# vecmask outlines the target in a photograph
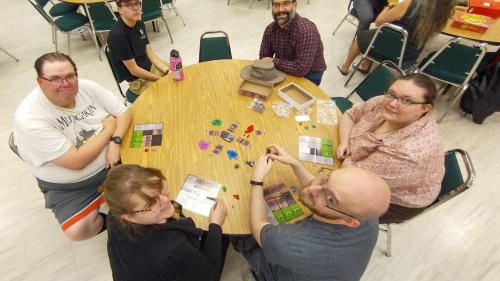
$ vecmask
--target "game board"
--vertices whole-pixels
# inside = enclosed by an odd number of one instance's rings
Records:
[[[189,210],[207,217],[209,216],[210,210],[214,203],[217,197],[219,191],[222,185],[219,183],[208,180],[203,179],[193,175],[189,174],[186,179],[175,201],[176,201],[184,207],[182,208]]]
[[[278,224],[284,223],[291,220],[304,214],[302,210],[284,183],[280,183],[263,189],[264,197],[268,207],[268,218],[270,223],[274,224]]]
[[[334,166],[334,158],[333,143],[331,139],[324,139],[316,137],[304,136],[299,136],[299,160],[321,164],[324,164]]]
[[[132,136],[132,140],[130,146],[132,148],[146,147],[153,146],[161,146],[162,142],[163,132],[163,123],[152,123],[148,124],[135,124]]]

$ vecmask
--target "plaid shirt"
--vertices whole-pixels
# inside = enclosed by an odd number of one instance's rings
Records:
[[[277,23],[273,22],[266,27],[262,40],[259,58],[268,57],[274,57],[275,68],[288,74],[296,76],[303,76],[314,73],[322,72],[326,70],[326,65],[323,52],[324,50],[320,35],[314,23],[295,14],[295,17],[282,30]]]

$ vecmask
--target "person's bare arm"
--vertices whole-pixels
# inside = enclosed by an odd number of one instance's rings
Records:
[[[116,118],[116,125],[115,130],[112,136],[117,136],[123,138],[129,127],[131,120],[131,113],[128,109]],[[118,162],[121,158],[120,153],[120,149],[121,145],[113,142],[109,142],[108,149],[106,155],[107,167],[115,167]]]
[[[261,245],[260,238],[260,234],[262,229],[265,225],[269,224],[266,213],[265,200],[263,194],[263,186],[259,185],[251,184],[250,205],[250,224],[252,233],[256,241]],[[263,182],[265,178],[270,170],[272,166],[273,161],[269,161],[269,155],[262,155],[256,162],[254,166],[253,174],[251,180],[257,182]]]
[[[165,65],[165,64],[154,52],[150,44],[149,44],[147,45],[146,46],[146,53],[148,57],[155,67],[162,71],[163,73],[168,74],[166,73],[170,70],[168,65]]]
[[[384,23],[391,23],[398,20],[402,18],[406,12],[412,0],[406,0],[398,4],[395,4],[391,9],[387,6],[385,7],[375,20],[375,24],[377,27],[383,24]]]
[[[52,163],[65,168],[73,170],[80,170],[84,168],[93,161],[97,158],[102,151],[108,144],[112,135],[115,131],[116,121],[115,117],[110,115],[103,120],[103,128],[102,132],[97,135],[83,145],[78,148],[76,146],[72,146],[68,151],[61,156],[53,160],[52,159]]]
[[[275,144],[271,144],[268,148],[272,151],[269,155],[269,158],[273,160],[277,160],[283,164],[287,164],[291,166],[295,174],[302,186],[304,186],[314,179],[314,175],[309,172],[300,162],[300,161],[290,155],[286,150]]]
[[[346,116],[342,117],[339,126],[339,135],[340,141],[339,145],[337,149],[337,157],[340,159],[344,159],[348,156],[350,155],[350,148],[349,139],[352,129],[355,125],[355,122]]]
[[[129,60],[124,60],[122,61],[127,68],[130,72],[133,75],[140,78],[150,81],[156,81],[161,78],[161,77],[152,73],[148,70],[144,69],[137,65],[137,61],[133,58]],[[160,70],[164,70],[161,67]],[[148,46],[147,48],[146,46],[146,52],[147,50]],[[148,56],[149,58],[149,53]]]

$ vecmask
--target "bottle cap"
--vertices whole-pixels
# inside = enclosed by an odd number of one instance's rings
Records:
[[[179,57],[179,52],[177,50],[173,49],[172,49],[170,53],[170,57],[174,57],[175,58]]]

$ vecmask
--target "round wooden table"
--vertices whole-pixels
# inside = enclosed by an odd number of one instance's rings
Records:
[[[338,146],[338,127],[332,125],[318,124],[316,120],[316,102],[312,107],[311,122],[297,122],[294,117],[296,110],[287,118],[277,116],[271,106],[277,100],[282,100],[278,95],[278,89],[293,81],[318,99],[330,99],[325,92],[305,78],[286,75],[285,80],[274,86],[268,100],[263,102],[267,109],[262,113],[248,108],[253,99],[238,94],[238,88],[242,81],[239,70],[253,62],[245,60],[218,60],[187,66],[184,70],[185,79],[181,81],[173,81],[172,75],[166,76],[153,84],[139,96],[131,108],[133,119],[130,129],[124,137],[122,148],[122,161],[161,169],[166,176],[172,199],[176,198],[188,174],[220,183],[227,188],[226,192],[220,190],[217,198],[226,204],[228,214],[222,227],[224,234],[251,234],[249,223],[249,209],[250,181],[253,168],[244,162],[254,160],[265,153],[267,145],[275,143],[283,147],[294,156],[298,158],[298,139],[300,135],[333,139],[334,149]],[[160,123],[164,123],[162,146],[130,148],[134,124]],[[289,166],[276,162],[266,179],[264,188],[282,182],[288,187],[301,186]],[[234,133],[235,139],[230,143],[218,136],[206,135],[207,130],[225,131],[235,121],[241,123]],[[208,230],[209,218],[187,210],[182,211],[187,216],[192,217],[198,227]],[[263,130],[266,135],[257,135],[254,130],[249,137],[244,136],[244,131],[253,124],[255,130]],[[306,162],[302,163],[314,174],[322,165]],[[217,144],[223,145],[225,149],[217,156],[210,156],[211,152]],[[211,142],[210,146],[206,151],[197,147],[200,140]],[[251,147],[247,147],[236,142],[239,136],[251,142]],[[305,214],[300,220],[311,213],[299,202],[297,192],[294,196]],[[227,154],[228,150],[237,151],[238,159],[230,159]],[[220,119],[222,123],[219,127],[212,124],[213,119]],[[335,168],[340,168],[341,161],[335,159]],[[340,113],[337,109],[337,115],[340,120]],[[233,195],[239,195],[238,201]]]

